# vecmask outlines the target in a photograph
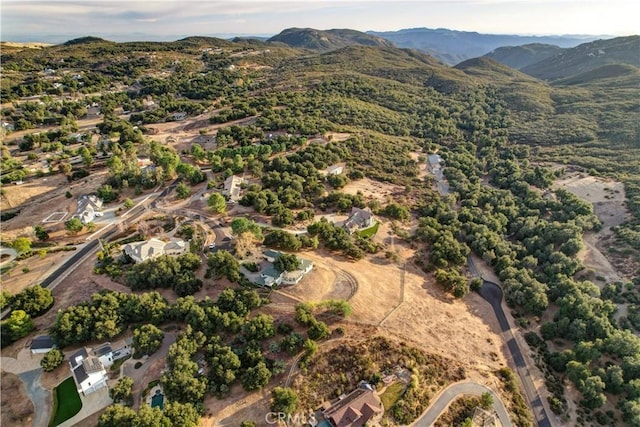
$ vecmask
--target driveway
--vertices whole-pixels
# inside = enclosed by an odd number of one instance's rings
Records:
[[[32,355],[29,348],[22,348],[16,358],[8,357],[0,357],[0,365],[4,371],[17,375],[24,384],[28,397],[32,401],[35,410],[33,427],[46,427],[50,419],[52,411],[52,402],[50,390],[43,388],[41,382],[41,378],[43,371],[40,365],[40,361],[44,355]]]
[[[51,392],[48,390],[43,388],[41,384],[41,377],[43,373],[42,367],[40,368],[18,374],[18,376],[25,385],[27,395],[34,405],[35,413],[33,423],[33,427],[46,427],[50,420],[52,414],[51,397]]]
[[[493,408],[497,414],[503,427],[511,427],[513,426],[505,406],[498,395],[491,389],[481,384],[470,382],[455,383],[444,389],[430,405],[422,417],[412,424],[415,427],[429,427],[433,425],[437,419],[448,407],[456,398],[465,395],[481,395],[488,392],[493,396],[494,403]]]
[[[133,408],[136,409],[139,407],[141,400],[141,392],[147,387],[147,383],[144,379],[150,367],[154,365],[155,362],[166,357],[170,345],[174,343],[176,339],[175,333],[171,332],[165,332],[165,336],[160,349],[146,360],[141,367],[135,369],[135,364],[139,360],[129,359],[123,363],[121,372],[123,376],[127,376],[132,378],[134,382],[132,393],[134,401]]]
[[[3,266],[8,264],[15,259],[18,255],[16,251],[12,248],[0,247],[0,256],[5,255],[9,256],[7,257],[9,258],[4,261],[0,262],[0,266]]]

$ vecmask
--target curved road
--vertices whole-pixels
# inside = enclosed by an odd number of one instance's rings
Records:
[[[483,285],[480,290],[480,294],[484,299],[490,303],[497,317],[500,327],[502,333],[506,334],[506,342],[522,384],[524,388],[527,399],[530,403],[535,421],[539,427],[551,427],[551,423],[544,407],[541,397],[532,381],[530,373],[521,351],[520,347],[513,334],[502,306],[503,292],[501,288],[497,284],[483,279]]]
[[[3,266],[9,263],[15,259],[18,255],[18,253],[12,248],[0,247],[0,256],[3,255],[8,255],[9,257],[7,260],[0,262],[0,266]]]
[[[512,427],[512,423],[505,406],[496,393],[491,389],[481,384],[470,382],[459,382],[451,385],[444,389],[429,406],[423,416],[411,425],[414,427],[429,427],[433,425],[437,419],[446,409],[454,399],[463,395],[475,395],[479,396],[487,392],[491,394],[494,400],[493,407],[497,414],[503,427]]]

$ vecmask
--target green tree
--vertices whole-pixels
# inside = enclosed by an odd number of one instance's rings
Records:
[[[47,231],[42,226],[38,225],[37,224],[34,228],[35,235],[37,239],[41,241],[45,241],[49,239],[49,235]]]
[[[261,341],[275,335],[275,331],[273,319],[271,316],[264,314],[259,314],[259,315],[249,320],[243,327],[243,332],[248,341],[255,340]]]
[[[129,198],[126,198],[123,203],[124,208],[129,209],[133,207],[134,206],[134,202]]]
[[[84,165],[88,168],[89,168],[93,165],[94,161],[94,160],[93,156],[90,151],[87,147],[82,147],[80,151],[80,155],[82,158]]]
[[[2,323],[4,336],[5,329],[11,341],[15,341],[29,334],[35,327],[34,323],[28,314],[23,310],[13,310],[9,318]]]
[[[242,376],[241,379],[242,384],[245,390],[250,391],[257,390],[267,385],[271,377],[271,372],[267,367],[264,362],[260,361],[257,365],[248,368]]]
[[[315,320],[309,328],[308,333],[309,338],[313,340],[319,340],[327,338],[330,336],[331,332],[326,323],[321,321]]]
[[[296,393],[293,389],[286,387],[276,387],[272,390],[271,405],[271,411],[275,412],[279,412],[288,414],[292,414],[296,409],[298,401],[298,397]]]
[[[114,190],[112,186],[108,184],[105,184],[98,188],[98,189],[96,193],[98,197],[104,201],[106,203],[112,202],[116,200],[118,197],[118,193]]]
[[[289,271],[295,271],[300,267],[301,263],[300,259],[294,254],[290,254],[282,253],[274,262],[274,267],[278,270],[282,272]]]
[[[107,407],[100,417],[98,423],[98,427],[113,427],[132,426],[137,425],[137,414],[133,409],[119,404],[114,404]]]
[[[189,186],[184,183],[181,182],[176,188],[176,193],[178,198],[181,199],[185,199],[189,197],[191,193],[191,190]]]
[[[220,250],[213,254],[209,254],[207,261],[207,277],[213,277],[215,280],[225,276],[232,282],[237,282],[241,279],[240,265],[237,259],[230,253],[224,250]]]
[[[82,223],[79,218],[71,218],[71,219],[65,222],[65,227],[70,234],[76,234],[80,232],[83,228],[84,227]]]
[[[198,427],[200,424],[200,415],[197,408],[192,403],[168,402],[164,407],[163,412],[164,416],[169,420],[172,427]]]
[[[486,393],[482,393],[481,397],[480,402],[481,407],[486,410],[490,408],[491,408],[494,403],[494,399],[492,394],[488,392],[484,392]]]
[[[54,348],[45,354],[39,363],[45,372],[51,372],[56,368],[61,365],[64,359],[64,354],[59,350]]]
[[[212,193],[209,197],[207,202],[209,207],[213,212],[218,213],[224,213],[226,209],[226,200],[221,194],[217,193]]]
[[[237,236],[242,234],[248,232],[252,233],[257,240],[262,240],[262,228],[252,220],[242,217],[232,219],[231,225],[232,233]]]
[[[115,403],[123,403],[129,405],[134,402],[132,400],[133,379],[127,376],[122,376],[114,386],[110,388],[109,393],[111,397]]]
[[[32,243],[30,239],[26,237],[17,237],[12,243],[12,247],[17,253],[21,255],[24,254],[31,252],[31,247]]]
[[[133,346],[137,354],[142,355],[150,355],[156,352],[160,347],[164,338],[164,333],[158,328],[151,324],[147,324],[141,326],[134,330],[133,337]]]
[[[15,310],[22,310],[32,317],[36,317],[47,311],[54,303],[54,298],[50,289],[44,288],[39,285],[35,285],[25,289],[11,298],[10,306]]]

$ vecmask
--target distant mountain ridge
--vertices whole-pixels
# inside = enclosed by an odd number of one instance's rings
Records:
[[[447,64],[453,65],[472,58],[482,56],[498,48],[506,46],[518,46],[530,44],[544,44],[567,48],[597,39],[597,36],[528,36],[489,34],[445,29],[414,28],[385,32],[367,31],[367,34],[378,36],[390,41],[398,47],[416,49],[426,52]]]
[[[527,66],[551,57],[563,49],[558,46],[545,44],[536,43],[517,46],[506,46],[498,48],[483,56],[492,59],[498,62],[516,69],[521,69]]]
[[[520,70],[535,77],[546,80],[560,79],[589,72],[608,65],[623,64],[640,67],[640,35],[603,40],[599,40],[582,44],[576,47],[568,49],[562,49],[552,56],[524,67]],[[609,67],[609,72],[615,69]],[[619,72],[624,68],[617,68]]]
[[[319,30],[311,28],[290,28],[284,30],[280,33],[268,39],[267,42],[280,42],[292,47],[319,51],[324,52],[339,49],[347,46],[354,45],[376,46],[383,47],[394,47],[394,44],[382,38],[355,30],[343,29]]]

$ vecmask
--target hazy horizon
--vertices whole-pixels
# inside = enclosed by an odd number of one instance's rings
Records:
[[[613,0],[606,2],[575,0],[485,0],[369,1],[230,1],[208,2],[193,0],[187,3],[171,0],[147,1],[57,0],[2,0],[0,41],[57,43],[83,36],[94,36],[116,41],[148,40],[153,41],[168,41],[190,36],[212,36],[226,38],[237,36],[270,37],[289,27],[309,27],[319,29],[346,28],[363,31],[393,31],[410,28],[444,28],[461,31],[471,31],[488,34],[505,34],[529,36],[559,36],[563,35],[616,36],[638,34],[640,30],[636,18],[640,13],[640,5],[628,0]]]

